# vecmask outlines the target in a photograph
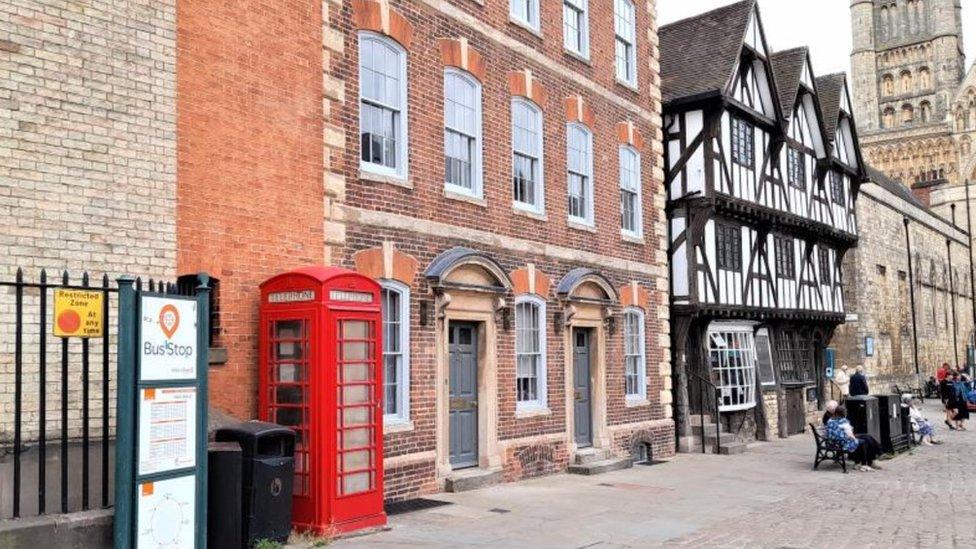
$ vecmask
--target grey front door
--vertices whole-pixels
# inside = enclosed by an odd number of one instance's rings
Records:
[[[575,441],[579,447],[587,447],[592,445],[591,389],[591,357],[590,350],[591,342],[590,331],[586,329],[574,329],[572,333],[573,343],[573,374],[574,396],[574,421]]]
[[[450,421],[450,463],[454,469],[476,466],[478,462],[478,397],[477,325],[470,323],[453,323],[449,324],[449,347],[450,369],[449,373],[450,391],[449,415]]]

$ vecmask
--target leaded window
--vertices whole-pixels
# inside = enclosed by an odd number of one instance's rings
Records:
[[[640,193],[640,155],[631,147],[620,147],[619,152],[619,181],[621,192],[621,211],[622,231],[633,236],[640,236],[642,232]]]
[[[381,301],[383,328],[383,359],[384,417],[385,421],[408,419],[409,398],[409,290],[405,285],[392,281],[382,281]]]
[[[806,174],[805,157],[803,152],[790,146],[788,149],[788,180],[790,185],[799,189],[805,189]]]
[[[543,211],[543,119],[541,110],[531,103],[518,97],[512,101],[512,137],[513,159],[513,199],[516,205],[538,212]]]
[[[444,75],[445,156],[445,176],[448,187],[466,194],[481,196],[481,85],[469,75],[453,69],[448,69]]]
[[[615,0],[615,62],[617,79],[631,85],[636,85],[636,73],[637,69],[636,54],[636,10],[634,4],[629,0]]]
[[[568,50],[577,54],[583,57],[588,57],[589,53],[588,34],[588,0],[564,0],[563,5],[564,47]]]
[[[517,299],[515,319],[516,339],[516,385],[517,407],[545,406],[545,375],[545,303],[536,297],[525,296]]]
[[[737,118],[731,118],[731,153],[733,162],[742,166],[753,169],[755,160],[754,149],[755,145],[754,140],[754,127],[749,123]]]
[[[406,52],[392,40],[369,33],[360,33],[359,38],[359,64],[361,160],[362,166],[373,171],[401,176],[406,175],[406,106]]]
[[[578,124],[569,124],[567,128],[568,211],[569,217],[573,220],[592,225],[593,219],[592,155],[592,135],[586,128]]]
[[[832,201],[836,204],[844,206],[845,202],[844,184],[843,176],[837,172],[830,172],[831,195]]]
[[[625,369],[625,393],[627,397],[635,397],[642,398],[646,396],[646,367],[644,337],[644,312],[638,309],[629,309],[623,314]]]
[[[792,238],[783,236],[775,236],[774,241],[775,261],[777,277],[791,280],[795,279],[794,250],[794,243]]]
[[[741,233],[741,228],[733,225],[717,224],[716,229],[716,240],[717,266],[720,270],[724,270],[736,272],[741,272],[742,268]]]
[[[719,412],[727,412],[748,409],[755,406],[755,384],[756,352],[752,326],[730,326],[718,324],[711,326],[708,333],[710,366],[717,380],[717,388],[719,392]]]
[[[828,285],[832,283],[830,259],[829,250],[821,247],[822,248],[818,248],[818,257],[820,280],[821,284]]]
[[[813,342],[809,337],[794,330],[784,329],[778,331],[774,337],[775,349],[780,382],[789,383],[805,383],[815,381],[815,376],[813,370]]]

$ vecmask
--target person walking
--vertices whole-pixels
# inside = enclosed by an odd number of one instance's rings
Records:
[[[847,364],[840,366],[840,370],[835,373],[834,380],[840,391],[841,400],[845,400],[850,394],[850,376]]]
[[[969,419],[970,413],[968,407],[968,391],[969,393],[968,383],[965,376],[955,372],[953,376],[953,384],[956,407],[955,421],[956,429],[965,431],[965,421]]]
[[[956,390],[948,373],[939,383],[939,395],[945,409],[945,418],[944,422],[950,430],[957,430],[954,423],[957,411],[957,407]]]
[[[865,374],[864,376],[863,366],[859,365],[850,380],[850,396],[864,396],[869,394],[869,388]]]

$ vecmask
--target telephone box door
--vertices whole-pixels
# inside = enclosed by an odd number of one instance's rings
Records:
[[[336,357],[337,416],[336,427],[336,493],[335,520],[339,522],[362,517],[362,510],[382,510],[382,443],[382,384],[380,369],[378,331],[378,315],[347,312],[336,312],[332,317],[332,335]]]

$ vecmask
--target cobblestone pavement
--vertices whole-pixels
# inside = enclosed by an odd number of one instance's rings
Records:
[[[973,431],[952,433],[941,430],[945,445],[919,448],[883,464],[883,472],[842,474],[834,464],[823,464],[818,472],[811,471],[813,442],[809,434],[752,446],[741,456],[681,455],[665,463],[590,477],[558,475],[459,494],[438,494],[432,498],[451,503],[442,507],[390,517],[390,530],[336,542],[337,547],[754,547],[785,548],[816,547],[976,547],[976,423]],[[938,419],[938,409],[930,404],[927,416]]]

